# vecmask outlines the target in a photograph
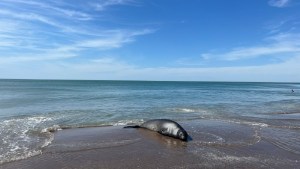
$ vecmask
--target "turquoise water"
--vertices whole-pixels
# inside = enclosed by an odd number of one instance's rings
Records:
[[[201,119],[234,123],[253,126],[279,128],[295,130],[300,130],[300,83],[250,83],[228,82],[163,82],[141,81],[74,81],[52,80],[0,80],[0,163],[26,158],[41,153],[42,148],[50,144],[53,139],[53,134],[49,130],[58,130],[66,128],[111,125],[124,125],[134,123],[141,123],[149,119],[158,118],[167,118],[182,122],[186,122]],[[296,147],[300,145],[295,143]]]

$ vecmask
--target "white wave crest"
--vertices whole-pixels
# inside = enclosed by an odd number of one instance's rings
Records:
[[[187,108],[181,108],[177,110],[179,110],[180,111],[189,113],[187,112],[196,112],[198,110]]]
[[[10,157],[12,158],[6,158],[6,156],[4,155],[0,155],[0,165],[8,162],[20,160],[27,159],[27,158],[42,154],[42,151],[40,150],[34,150],[30,151],[24,151],[23,155],[15,156]]]
[[[169,111],[177,113],[191,113],[204,114],[208,114],[207,110],[206,110],[199,108],[169,108],[168,111]]]
[[[244,121],[230,120],[226,122],[228,122],[238,124],[247,125],[252,126],[265,127],[263,128],[268,127],[269,127],[269,125],[265,123],[256,122]]]
[[[55,132],[56,131],[62,130],[62,128],[58,125],[52,125],[54,126],[42,129],[41,133]]]
[[[40,127],[45,123],[54,120],[50,117],[36,116],[34,117],[19,117],[6,120],[0,121],[1,124],[0,129],[0,159],[0,164],[12,161],[23,159],[37,155],[41,153],[41,148],[47,146],[52,142],[53,138],[52,134],[45,134],[41,133]]]
[[[144,122],[144,120],[142,119],[134,119],[132,120],[121,120],[117,122],[112,124],[114,126],[128,125],[133,124],[140,124]]]

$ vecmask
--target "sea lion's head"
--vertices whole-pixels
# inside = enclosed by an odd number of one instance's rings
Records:
[[[177,133],[177,136],[180,140],[187,141],[188,137],[188,136],[187,132],[183,129],[179,129]]]

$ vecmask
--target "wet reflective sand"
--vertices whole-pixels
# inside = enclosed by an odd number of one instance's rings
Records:
[[[67,129],[56,132],[54,140],[51,145],[45,148],[42,154],[27,159],[4,164],[0,166],[1,169],[30,168],[95,168],[157,168],[181,168],[185,169],[194,168],[299,168],[300,164],[300,133],[299,129],[293,129],[279,128],[261,125],[253,125],[215,120],[194,120],[181,123],[192,138],[187,142],[183,142],[145,129],[122,129],[123,126]]]

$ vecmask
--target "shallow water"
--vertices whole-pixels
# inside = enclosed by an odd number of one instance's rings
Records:
[[[227,146],[257,144],[262,139],[287,152],[298,155],[300,151],[299,137],[300,125],[300,83],[249,83],[227,82],[162,82],[140,81],[62,81],[40,80],[0,80],[0,157],[0,163],[4,163],[33,156],[41,153],[43,148],[49,145],[53,139],[53,135],[50,131],[68,128],[85,127],[109,125],[122,125],[142,122],[149,119],[160,118],[169,118],[185,124],[191,129],[190,133],[194,132],[202,136],[203,140],[193,143],[203,146]],[[189,126],[188,124],[200,119],[208,122],[203,126]],[[290,89],[295,90],[293,94]],[[231,125],[221,125],[225,123]]]

